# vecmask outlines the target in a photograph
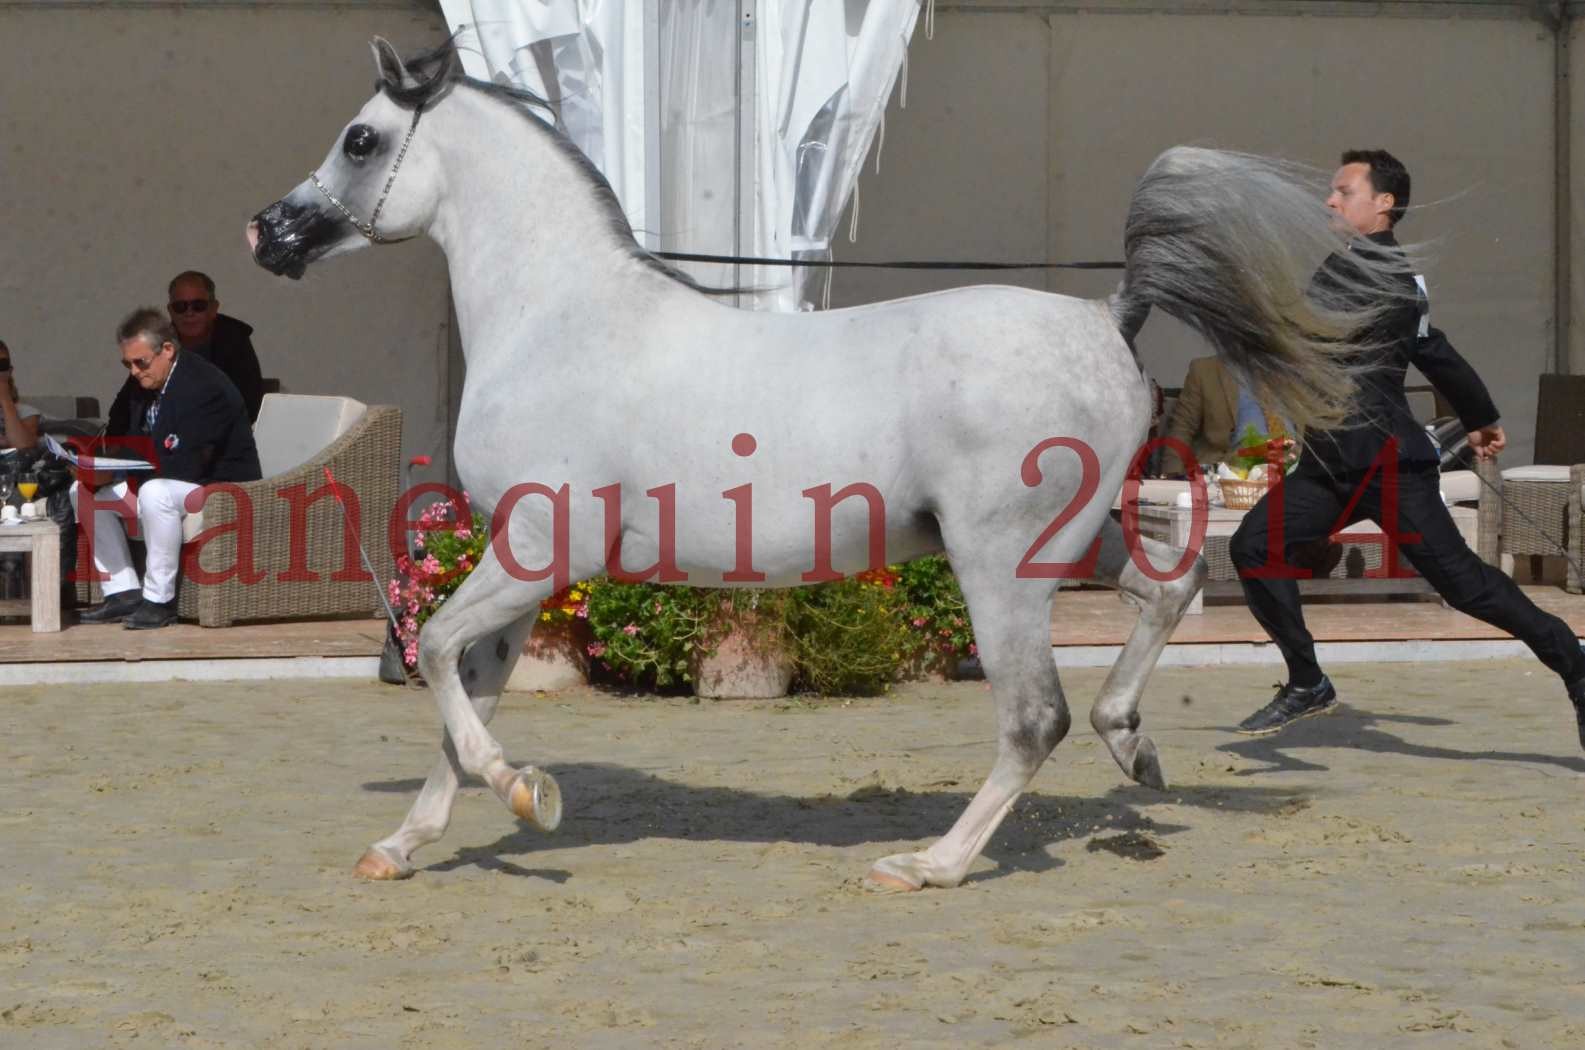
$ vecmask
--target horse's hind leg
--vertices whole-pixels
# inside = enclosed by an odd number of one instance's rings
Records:
[[[1101,530],[1102,547],[1096,570],[1096,580],[1116,587],[1134,599],[1140,608],[1140,616],[1091,709],[1091,723],[1125,774],[1143,785],[1163,790],[1167,787],[1154,743],[1139,731],[1138,705],[1147,680],[1188,605],[1205,582],[1206,568],[1203,558],[1197,556],[1183,573],[1166,580],[1151,579],[1129,555],[1120,525],[1108,517]],[[1141,555],[1148,555],[1152,564],[1167,567],[1177,562],[1184,552],[1153,540],[1140,537]]]
[[[457,753],[449,732],[442,731],[442,751],[398,831],[371,846],[358,861],[353,874],[370,879],[399,879],[413,874],[412,855],[417,849],[441,839],[448,825],[462,773]],[[460,677],[480,723],[487,726],[493,717],[499,697],[534,622],[531,615],[470,645],[461,660]]]
[[[958,885],[1022,791],[1069,728],[1071,720],[1050,651],[1050,581],[1016,581],[954,563],[973,619],[980,656],[995,697],[998,711],[998,754],[991,775],[947,834],[923,852],[889,856],[875,863],[867,878],[873,887],[885,890],[917,890],[926,885],[945,887]]]

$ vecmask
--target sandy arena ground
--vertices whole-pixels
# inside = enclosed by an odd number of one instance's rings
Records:
[[[872,858],[924,843],[948,827],[989,767],[992,709],[982,684],[913,687],[878,700],[695,703],[582,692],[508,699],[495,725],[511,756],[557,772],[569,806],[562,831],[547,838],[518,825],[480,786],[465,787],[447,838],[419,855],[421,871],[404,884],[359,884],[347,872],[367,843],[395,828],[436,751],[437,720],[427,694],[365,684],[294,682],[154,688],[6,689],[0,815],[0,1045],[9,1048],[896,1047],[1585,1047],[1585,766],[1562,687],[1532,662],[1351,667],[1335,671],[1346,709],[1264,741],[1237,738],[1226,728],[1269,694],[1270,669],[1159,671],[1144,713],[1175,787],[1164,796],[1124,783],[1085,719],[1101,673],[1066,672],[1077,724],[962,889],[896,896],[866,894],[860,880]]]

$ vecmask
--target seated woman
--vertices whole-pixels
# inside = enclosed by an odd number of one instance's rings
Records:
[[[20,402],[9,349],[4,342],[0,340],[0,448],[32,449],[38,444],[38,430],[41,414],[37,409]]]

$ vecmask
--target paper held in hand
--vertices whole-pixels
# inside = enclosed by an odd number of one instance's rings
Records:
[[[44,435],[44,443],[51,453],[69,462],[74,466],[81,465],[79,459],[87,459],[92,469],[105,472],[128,471],[149,471],[154,469],[153,464],[141,459],[131,459],[94,455],[81,456],[74,450],[63,444],[53,435]]]

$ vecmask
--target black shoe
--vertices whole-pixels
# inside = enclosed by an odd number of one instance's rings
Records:
[[[143,600],[134,611],[123,620],[123,628],[133,630],[141,630],[162,628],[176,622],[177,614],[174,601],[167,603],[159,603]]]
[[[103,602],[78,612],[78,623],[96,624],[117,622],[123,620],[139,608],[143,601],[140,589],[133,589],[109,595]]]
[[[1575,711],[1581,746],[1585,749],[1585,676],[1567,687],[1569,698],[1573,705]]]
[[[1337,706],[1337,693],[1330,680],[1324,676],[1319,684],[1306,688],[1297,688],[1290,685],[1280,686],[1272,701],[1239,723],[1235,731],[1247,735],[1268,735],[1278,732],[1294,721],[1328,712]]]

